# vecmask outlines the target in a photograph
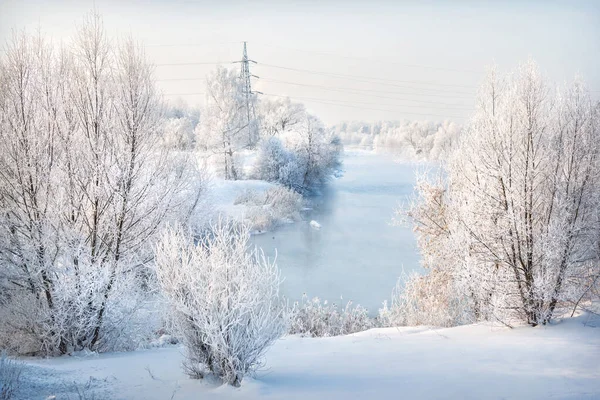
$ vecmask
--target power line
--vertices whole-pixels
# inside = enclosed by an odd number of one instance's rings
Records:
[[[456,72],[473,73],[483,73],[483,71],[468,70],[443,67],[431,66],[416,64],[407,64],[395,62],[387,60],[380,60],[371,58],[343,55],[327,52],[323,52],[307,50],[296,49],[279,46],[275,45],[271,45],[263,43],[262,45],[268,47],[277,48],[285,50],[322,55],[331,56],[340,58],[351,59],[374,62],[379,63],[384,63],[408,67],[415,68],[422,68],[438,70],[452,71]]]
[[[447,118],[467,118],[463,116],[445,115],[424,113],[418,113],[403,111],[392,109],[386,109],[374,108],[359,106],[352,105],[335,102],[331,102],[315,100],[310,101],[322,104],[339,106],[352,108],[356,108],[366,110],[372,110],[388,112],[400,112],[404,114],[418,115],[425,116],[435,116]],[[269,96],[284,98],[289,98],[290,96],[279,95],[275,94],[265,93],[261,93],[262,95]],[[306,99],[310,100],[310,98],[306,98],[294,96],[293,98],[298,99]]]
[[[229,42],[225,42],[203,43],[186,43],[164,44],[148,44],[144,46],[146,47],[198,47],[217,46],[229,44],[237,44],[244,43],[241,41],[233,41]]]
[[[406,83],[426,85],[449,87],[471,88],[475,88],[474,86],[442,84],[432,82],[401,80],[394,80],[361,76],[357,75],[351,75],[310,70],[287,67],[263,63],[257,63],[258,66],[262,66],[280,69],[289,70],[317,75],[332,77],[368,83],[382,84],[390,82],[397,83]],[[190,77],[192,78],[159,79],[162,81],[177,80],[185,81],[186,80],[201,80],[202,78]],[[423,88],[419,87],[414,89],[427,90],[439,90],[441,89]]]
[[[372,83],[379,85],[392,86],[401,88],[405,89],[407,88],[412,89],[423,90],[436,91],[448,93],[454,93],[471,95],[473,93],[461,92],[456,92],[440,89],[435,89],[398,85],[392,83],[382,82],[375,82],[376,78],[354,79],[348,79],[354,75],[347,75],[328,73],[329,72],[314,71],[303,69],[287,67],[276,65],[270,64],[258,63],[258,65],[266,67],[283,69],[308,73],[318,75],[343,77],[348,80],[352,80],[357,82]]]
[[[398,98],[383,96],[372,95],[363,92],[379,92],[375,90],[362,89],[317,85],[299,83],[283,81],[274,80],[265,78],[262,78],[261,81],[269,82],[280,83],[298,86],[302,86],[319,88],[325,90],[346,93],[356,94],[363,95],[365,94],[374,97],[386,98],[390,99],[403,100]],[[417,96],[439,97],[446,98],[457,98],[472,99],[472,96],[459,96],[443,95],[427,93],[416,93],[390,92],[388,91],[383,93]]]
[[[353,104],[363,104],[379,106],[389,106],[393,107],[396,106],[400,107],[421,108],[431,108],[431,106],[416,105],[396,104],[385,104],[369,102],[355,101],[328,99],[309,97],[302,97],[292,96],[290,97],[315,101],[324,101],[340,103]],[[470,107],[468,108],[450,108],[450,110],[455,110],[459,111],[460,110],[471,111],[474,109]],[[440,107],[434,107],[432,108],[442,108]]]
[[[446,103],[438,102],[430,102],[418,100],[406,99],[384,96],[372,96],[375,97],[376,97],[395,100],[406,101],[411,101],[420,102],[438,105],[445,106],[445,108],[462,109],[466,110],[466,109],[470,110],[472,108],[470,107],[461,107],[461,105],[455,104]],[[271,81],[273,80],[265,79],[261,79],[264,81]],[[352,93],[355,94],[363,95],[362,93]],[[366,96],[371,96],[367,92]],[[348,101],[342,100],[338,100],[341,101],[347,102]],[[274,81],[277,82],[281,82],[279,81]],[[288,83],[291,84],[295,84],[293,83]],[[339,101],[337,100],[332,100],[335,101]],[[357,101],[352,101],[355,102],[359,102]],[[347,93],[351,93],[353,92],[349,92]]]
[[[421,90],[437,91],[445,93],[455,93],[459,94],[472,95],[472,93],[464,92],[457,92],[448,90],[429,88],[416,87],[400,85],[384,82],[377,82],[369,80],[353,79],[349,79],[347,78],[345,79],[361,82],[381,85],[412,89]],[[258,63],[257,65],[261,66],[265,66],[275,68],[291,70],[300,71],[315,74],[329,76],[343,76],[339,74],[332,74],[321,72],[306,70],[302,70],[294,68],[287,67],[277,66],[270,64]],[[350,75],[344,75],[347,77]]]
[[[179,63],[162,63],[154,64],[154,66],[173,66],[194,65],[215,65],[232,64],[236,62],[237,61],[222,61],[218,62],[199,62]]]
[[[312,74],[333,77],[371,83],[378,83],[380,84],[390,82],[409,83],[416,84],[451,87],[471,88],[472,89],[476,88],[475,86],[444,84],[421,81],[401,80],[378,78],[355,75],[344,74],[321,71],[308,70],[263,63],[259,63],[259,65],[268,67]]]
[[[321,87],[329,87],[359,91],[364,91],[384,93],[393,94],[399,94],[399,92],[393,91],[385,91],[373,89],[351,88],[347,87],[331,86],[304,84],[267,78],[263,78],[264,81],[268,81],[272,82],[289,84],[310,86]],[[435,89],[428,89],[411,87],[407,87],[397,86],[404,89],[423,90],[435,91]],[[457,94],[463,94],[470,96],[467,98],[472,98],[471,94],[462,92],[454,92]],[[455,97],[466,98],[465,96],[445,96],[448,97]],[[406,94],[414,94],[418,95],[421,93],[403,93]],[[445,92],[445,91],[441,93],[453,93],[451,92]],[[426,93],[430,95],[434,93]]]
[[[460,104],[455,104],[440,102],[416,99],[397,97],[383,96],[363,92],[387,93],[405,95],[420,95],[413,93],[405,93],[390,91],[385,91],[364,89],[346,88],[348,89],[326,87],[319,85],[315,85],[301,84],[293,82],[288,82],[269,79],[265,78],[260,79],[263,81],[296,85],[315,87],[337,92],[373,97],[385,99],[405,101],[409,101],[417,103],[440,105],[456,108],[462,108]],[[174,78],[172,79],[158,79],[155,81],[179,81],[198,80],[202,80],[206,78]],[[186,96],[186,93],[181,94]],[[467,97],[460,97],[461,99]]]
[[[310,101],[321,104],[339,106],[369,110],[389,112],[401,112],[407,114],[427,116],[435,116],[447,118],[467,118],[463,116],[420,113],[411,112],[394,109],[388,109],[365,107],[346,102],[347,104],[342,103],[339,101],[324,99],[320,99],[307,97],[280,95],[270,93],[254,92],[267,96],[283,98],[291,98]],[[182,96],[203,95],[207,94],[204,92],[195,92],[191,93],[171,93],[163,94],[166,96]],[[369,103],[373,105],[379,105],[381,104]],[[393,105],[386,105],[380,105],[383,106],[394,106]],[[411,106],[400,106],[403,107],[413,107]]]

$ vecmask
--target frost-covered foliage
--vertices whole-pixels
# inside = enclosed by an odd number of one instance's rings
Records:
[[[19,390],[21,376],[23,369],[23,364],[8,358],[5,352],[0,353],[0,400],[10,400],[16,397]]]
[[[388,121],[371,124],[364,122],[354,122],[338,124],[335,128],[344,145],[359,146],[363,148],[395,153],[410,159],[421,160],[445,160],[450,154],[460,134],[462,127],[454,122],[446,121],[439,123],[435,123],[427,121]]]
[[[219,67],[208,75],[206,81],[207,93],[205,106],[202,113],[202,118],[196,128],[196,145],[199,151],[206,151],[216,156],[224,178],[234,180],[240,178],[240,172],[236,160],[236,153],[244,148],[254,147],[258,139],[258,128],[256,119],[249,113],[243,84],[237,71],[227,69],[223,67]],[[250,96],[248,102],[255,102],[254,96]]]
[[[176,101],[165,105],[163,136],[163,141],[164,145],[172,149],[185,150],[192,150],[195,145],[195,129],[199,122],[200,118],[200,110],[189,106],[182,99]]]
[[[467,297],[465,309],[473,319],[487,319],[509,324],[519,320],[532,325],[543,324],[566,311],[570,311],[586,297],[590,302],[600,274],[600,221],[599,217],[600,187],[600,105],[593,103],[587,91],[579,81],[564,90],[549,89],[533,62],[528,62],[512,75],[502,80],[493,70],[482,87],[476,113],[470,125],[463,133],[456,152],[449,161],[445,178],[437,182],[422,182],[417,188],[422,199],[412,206],[408,215],[414,222],[425,268],[452,280],[451,285],[456,293]],[[448,301],[442,297],[438,304],[444,305]],[[433,276],[425,279],[438,280]]]
[[[198,124],[200,120],[201,112],[199,108],[190,105],[182,99],[180,98],[173,101],[166,101],[164,105],[165,110],[164,115],[166,119],[180,119],[184,118],[189,120],[194,127]]]
[[[203,378],[207,373],[212,373],[232,385],[239,386],[244,376],[261,365],[261,360],[268,347],[286,331],[287,325],[285,308],[279,296],[280,275],[275,263],[267,260],[261,252],[249,249],[249,228],[237,224],[220,221],[212,226],[212,230],[194,243],[195,239],[179,230],[167,230],[156,248],[156,269],[161,291],[172,309],[171,317],[173,325],[181,337],[186,348],[186,359],[184,366],[187,374],[194,378]]]
[[[258,152],[253,169],[253,177],[271,182],[277,182],[300,193],[310,192],[316,190],[321,186],[326,183],[335,170],[340,167],[340,155],[342,147],[338,137],[326,129],[316,117],[305,114],[299,122],[293,125],[291,129],[283,132],[278,136],[265,138],[260,144]]]
[[[354,306],[350,300],[343,308],[334,303],[323,301],[316,297],[310,300],[305,294],[302,301],[295,303],[292,310],[290,330],[289,334],[300,334],[315,337],[323,337],[345,335],[366,330],[376,326],[376,321],[369,317],[367,309],[359,305]]]
[[[306,113],[304,105],[291,102],[289,98],[279,98],[275,100],[261,99],[258,110],[259,112],[261,136],[268,137],[277,136],[292,129],[302,121]]]
[[[270,182],[277,182],[288,187],[294,187],[302,178],[300,167],[296,155],[291,151],[285,148],[281,140],[277,137],[270,137],[265,139],[259,144],[257,157],[253,166],[252,177]]]
[[[194,164],[182,153],[173,154],[161,145],[162,128],[161,101],[155,89],[150,66],[145,61],[143,51],[130,40],[115,45],[107,39],[100,18],[94,15],[85,22],[68,50],[53,47],[37,37],[15,36],[0,60],[0,346],[22,353],[62,354],[87,348],[97,351],[131,348],[136,329],[145,327],[134,314],[146,301],[144,291],[151,278],[145,266],[152,260],[152,244],[162,226],[169,222],[186,222],[194,213],[203,190],[203,181]]]
[[[255,231],[265,231],[284,223],[296,221],[300,219],[300,212],[303,206],[303,199],[301,195],[292,190],[285,187],[276,186],[263,192],[259,192],[252,190],[248,190],[244,192],[235,200],[234,204],[244,204],[249,207],[245,215],[245,222]]]
[[[181,150],[189,150],[193,148],[195,141],[195,134],[194,132],[195,126],[190,118],[186,117],[179,118],[169,118],[164,121],[164,128],[163,141],[164,145],[170,148]]]

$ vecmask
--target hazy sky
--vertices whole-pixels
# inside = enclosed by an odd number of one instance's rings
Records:
[[[241,58],[242,41],[248,41],[248,55],[259,63],[251,68],[256,76],[253,88],[269,95],[289,96],[304,103],[329,124],[344,120],[420,119],[461,121],[471,113],[474,94],[487,66],[495,62],[502,71],[508,71],[531,56],[550,79],[563,84],[578,75],[586,81],[596,97],[600,97],[600,1],[580,1],[498,2],[491,5],[481,1],[462,2],[347,1],[111,1],[107,0],[83,1],[0,0],[0,41],[5,42],[13,29],[35,30],[39,26],[44,33],[60,41],[71,36],[85,14],[95,7],[102,15],[109,34],[116,38],[131,34],[146,45],[149,58],[157,64],[155,75],[163,92],[171,99],[180,94],[204,92],[204,75],[216,65],[210,64],[182,65],[160,65],[186,63],[221,63],[237,69],[240,64],[226,64]],[[202,104],[204,95],[180,95],[191,103]]]

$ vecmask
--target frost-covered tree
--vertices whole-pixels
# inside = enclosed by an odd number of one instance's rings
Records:
[[[325,183],[335,168],[339,167],[339,154],[341,150],[341,144],[338,138],[325,128],[322,122],[314,116],[308,114],[302,120],[294,138],[291,143],[299,156],[302,169],[302,187],[308,190],[319,186]]]
[[[317,118],[309,114],[305,114],[299,123],[294,126],[290,131],[278,136],[264,139],[259,146],[259,151],[253,169],[253,173],[256,178],[280,183],[301,193],[313,191],[325,184],[334,171],[340,164],[340,155],[342,148],[339,138],[331,132],[327,130]]]
[[[507,79],[500,79],[493,70],[482,87],[475,116],[463,135],[458,148],[448,165],[446,185],[438,185],[439,196],[424,196],[424,205],[411,214],[422,237],[421,252],[447,271],[463,295],[471,299],[470,306],[475,317],[499,320],[506,323],[519,319],[533,325],[548,322],[561,309],[572,307],[588,290],[600,268],[597,240],[600,227],[598,217],[600,168],[598,157],[600,150],[599,107],[591,101],[589,94],[578,81],[563,91],[553,92],[544,81],[533,62],[529,62]],[[437,215],[430,210],[442,210]]]
[[[261,136],[267,137],[276,136],[293,129],[302,120],[306,113],[304,105],[297,103],[292,103],[289,98],[279,99],[274,100],[262,99],[259,104],[259,110],[261,130]]]
[[[248,145],[248,131],[251,127],[247,120],[248,116],[242,82],[236,72],[223,67],[219,67],[209,75],[206,82],[207,90],[206,103],[202,118],[197,127],[197,146],[202,150],[207,150],[217,155],[222,166],[225,179],[238,180],[239,174],[235,161],[235,153]]]
[[[30,37],[18,33],[7,47],[5,55],[0,62],[0,205],[2,222],[0,226],[0,297],[1,325],[6,326],[11,323],[28,322],[32,327],[20,326],[41,335],[47,333],[54,337],[57,332],[53,329],[49,332],[39,332],[35,321],[30,321],[37,307],[48,311],[46,323],[53,325],[55,318],[53,314],[57,301],[54,290],[57,278],[52,269],[61,247],[58,235],[61,230],[60,220],[55,219],[60,210],[61,200],[57,191],[56,176],[59,172],[57,160],[62,153],[58,144],[62,117],[68,122],[71,110],[62,97],[68,77],[68,63],[63,54],[55,55],[47,44],[38,37]],[[8,304],[15,305],[19,303],[28,303],[19,309],[14,306],[12,317],[22,321],[9,321],[5,315]],[[64,343],[59,343],[59,347],[64,348]]]
[[[181,117],[179,118],[169,118],[164,121],[164,129],[163,139],[164,145],[170,148],[181,150],[189,150],[193,149],[195,141],[194,132],[195,127],[193,121],[187,117]]]
[[[276,264],[266,259],[262,253],[249,248],[249,231],[247,227],[232,223],[218,221],[206,235],[199,239],[195,239],[179,230],[167,230],[156,248],[156,269],[161,290],[171,308],[172,321],[186,347],[185,371],[193,378],[203,378],[207,373],[212,373],[232,385],[239,386],[244,376],[259,367],[264,353],[273,342],[286,332],[285,310],[279,294],[280,277]]]

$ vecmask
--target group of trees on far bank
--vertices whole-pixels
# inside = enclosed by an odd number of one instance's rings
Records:
[[[386,121],[372,123],[357,121],[338,123],[333,129],[344,145],[362,149],[395,154],[404,159],[416,161],[435,161],[447,159],[451,154],[463,128],[460,124],[450,121],[438,123],[427,121]]]

